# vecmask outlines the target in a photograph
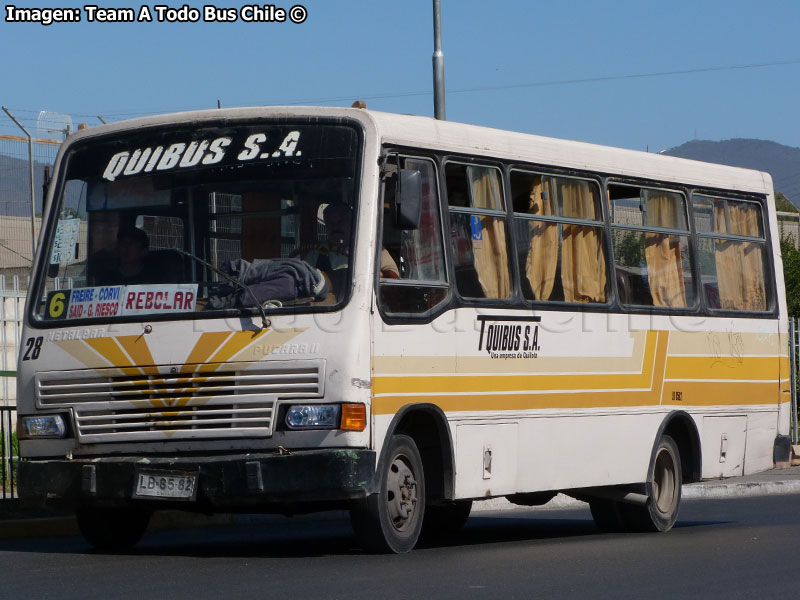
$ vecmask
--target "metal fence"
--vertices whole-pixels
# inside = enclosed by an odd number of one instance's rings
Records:
[[[53,140],[37,139],[33,140],[33,202],[31,196],[30,164],[28,138],[11,135],[0,135],[0,270],[5,276],[26,275],[32,263],[33,246],[40,229],[44,192],[45,170],[53,166],[60,142]],[[35,214],[32,227],[32,213]],[[22,277],[21,281],[26,282],[26,278]]]
[[[789,239],[793,241],[796,249],[800,243],[800,213],[777,212],[778,226],[781,239]]]
[[[0,437],[2,440],[2,446],[0,449],[0,473],[2,476],[2,491],[0,498],[5,499],[15,498],[17,494],[16,475],[16,466],[19,460],[19,454],[17,438],[15,433],[16,419],[16,407],[4,406],[0,408]]]
[[[800,318],[790,318],[789,323],[790,327],[789,332],[790,372],[791,380],[791,403],[790,419],[791,429],[790,433],[793,444],[798,444],[798,438],[800,426],[798,424],[798,375],[800,367]]]
[[[2,393],[2,407],[14,406],[16,402],[16,364],[22,328],[24,304],[26,296],[27,278],[21,278],[17,276],[10,278],[0,275],[0,389]]]
[[[2,490],[0,497],[5,498],[15,497],[16,489],[15,465],[18,460],[18,448],[15,433],[16,411],[16,364],[22,329],[27,283],[27,278],[0,276],[0,388],[2,392],[2,402],[0,406],[0,475],[2,475]]]

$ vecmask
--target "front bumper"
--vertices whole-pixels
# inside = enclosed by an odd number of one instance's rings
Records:
[[[120,507],[131,506],[192,510],[208,512],[233,511],[296,512],[337,508],[348,501],[366,497],[372,489],[376,460],[375,451],[356,449],[294,451],[289,454],[243,454],[203,457],[110,457],[67,460],[34,460],[21,462],[18,466],[18,488],[20,497],[31,504],[63,507],[96,506]],[[139,469],[170,472],[182,471],[197,473],[197,497],[192,500],[145,500],[132,498]]]

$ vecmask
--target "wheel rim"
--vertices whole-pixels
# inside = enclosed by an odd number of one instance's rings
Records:
[[[390,465],[387,477],[387,493],[386,498],[389,517],[395,529],[401,532],[408,530],[413,522],[417,503],[417,481],[409,460],[403,455],[397,455]]]
[[[674,508],[677,501],[677,494],[676,469],[675,462],[671,453],[667,448],[660,448],[657,455],[654,468],[653,481],[653,499],[659,511],[664,514],[670,514]]]

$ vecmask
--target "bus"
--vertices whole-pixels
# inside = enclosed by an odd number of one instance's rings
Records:
[[[503,497],[521,506],[541,506],[559,492],[587,502],[599,529],[668,531],[678,519],[682,483],[760,472],[787,458],[790,409],[786,307],[772,182],[768,173],[362,108],[259,107],[179,113],[87,128],[65,140],[55,166],[26,309],[18,372],[19,495],[31,503],[73,509],[85,540],[100,550],[127,550],[139,541],[154,510],[296,514],[320,510],[348,510],[357,539],[369,551],[402,553],[413,549],[421,536],[461,528],[475,501]]]

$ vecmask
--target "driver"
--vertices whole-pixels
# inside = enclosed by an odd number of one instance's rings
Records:
[[[352,221],[352,212],[349,207],[344,204],[330,204],[323,210],[323,220],[325,225],[327,237],[327,243],[316,247],[303,256],[304,260],[329,275],[334,283],[334,288],[337,289],[336,282],[349,266],[350,258],[350,245]],[[396,263],[387,250],[383,249],[381,255],[380,276],[384,278],[400,278],[399,270]]]
[[[119,231],[117,235],[116,256],[116,267],[100,278],[99,285],[132,285],[150,283],[154,282],[153,274],[149,272],[147,261],[149,253],[149,238],[143,230],[136,228],[126,228]]]

